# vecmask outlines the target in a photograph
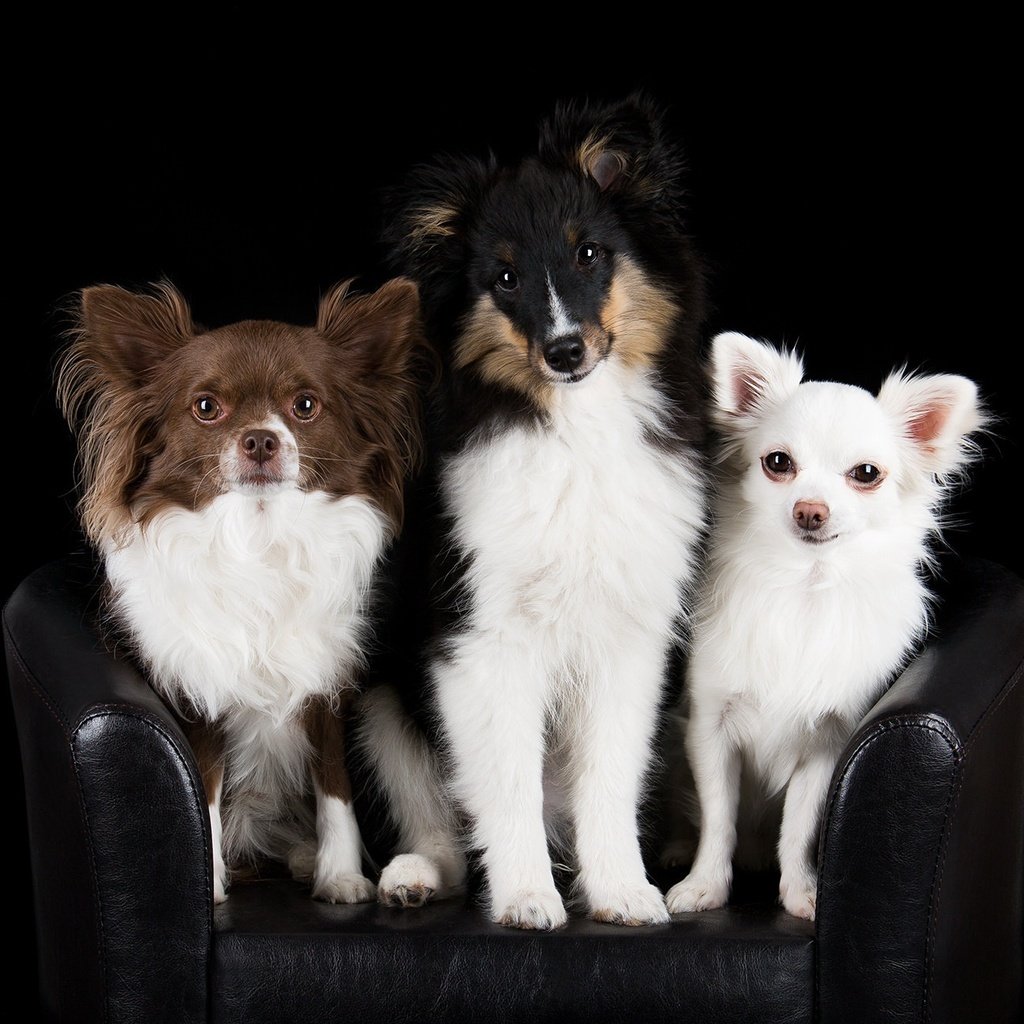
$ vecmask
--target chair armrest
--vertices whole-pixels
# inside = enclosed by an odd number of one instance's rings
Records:
[[[85,561],[52,563],[29,576],[8,600],[3,616],[7,664],[24,771],[43,1014],[48,1020],[75,1021],[206,1020],[212,897],[210,831],[203,793],[189,745],[172,714],[131,664],[107,651],[93,622],[100,577]]]
[[[932,640],[864,719],[836,768],[825,809],[820,840],[817,916],[817,1010],[821,1022],[1017,1020],[1021,1009],[1022,924],[1024,911],[1024,581],[997,564],[975,561],[956,567]]]

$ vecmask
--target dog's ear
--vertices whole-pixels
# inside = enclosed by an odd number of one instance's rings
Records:
[[[957,375],[912,376],[899,370],[888,377],[879,389],[878,402],[894,419],[925,471],[940,476],[957,473],[977,454],[978,448],[971,438],[972,434],[984,428],[986,419],[974,381]]]
[[[392,373],[397,365],[404,364],[407,353],[422,335],[418,286],[408,278],[398,277],[388,281],[372,294],[350,295],[351,279],[333,287],[321,300],[318,311],[316,330],[324,338],[364,361],[370,372]]]
[[[657,104],[645,94],[637,93],[618,103],[598,106],[573,102],[560,104],[540,128],[539,155],[542,161],[557,166],[568,166],[593,181],[601,191],[627,194],[648,205],[676,204],[682,198],[681,173],[683,168],[681,156],[665,133],[665,116]]]
[[[58,404],[78,438],[80,471],[83,488],[80,510],[84,529],[92,542],[99,545],[119,536],[131,519],[131,492],[145,468],[146,418],[140,414],[138,391],[150,377],[154,366],[196,334],[186,301],[175,288],[166,282],[156,286],[151,295],[134,293],[114,286],[89,287],[80,294],[71,332],[73,340],[60,359],[56,381]]]
[[[139,294],[114,286],[97,286],[84,289],[81,293],[76,328],[81,354],[91,358],[110,380],[133,386],[141,384],[153,368],[169,354],[193,337],[196,332],[187,302],[178,290],[167,281],[154,286],[152,294]]]
[[[800,384],[803,376],[802,360],[794,351],[779,349],[736,332],[727,332],[716,335],[711,344],[711,380],[716,418],[720,425],[726,428],[741,426],[756,417],[766,408],[792,394]]]
[[[465,255],[467,231],[476,210],[498,170],[493,154],[488,160],[459,156],[439,157],[435,162],[415,167],[401,188],[385,195],[386,221],[384,240],[388,247],[390,261],[397,271],[412,278],[433,295],[446,292],[461,279],[454,271]]]
[[[411,279],[399,277],[388,281],[370,295],[349,295],[350,282],[342,282],[321,299],[316,326],[317,332],[343,353],[346,370],[343,384],[339,382],[358,421],[361,432],[370,443],[369,481],[376,499],[397,530],[402,523],[405,480],[420,461],[422,442],[421,400],[436,366],[423,334],[418,286]]]

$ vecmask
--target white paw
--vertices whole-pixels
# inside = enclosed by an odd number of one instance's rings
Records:
[[[419,854],[399,854],[382,871],[378,891],[378,898],[385,906],[414,907],[422,906],[444,888],[439,867],[433,861]]]
[[[344,873],[323,877],[314,877],[312,894],[313,898],[330,903],[359,903],[373,901],[376,897],[376,885],[358,873]]]
[[[664,898],[658,888],[648,883],[640,885],[625,886],[596,898],[590,898],[591,911],[590,916],[594,919],[602,922],[632,926],[638,926],[669,922],[669,917]]]
[[[730,884],[727,878],[711,879],[691,874],[671,888],[666,897],[666,905],[669,913],[685,913],[714,909],[724,906],[728,899]]]
[[[315,872],[317,847],[315,842],[310,840],[298,843],[289,850],[287,863],[291,876],[297,881],[307,882],[312,880]]]
[[[785,910],[793,916],[811,921],[815,920],[816,904],[816,882],[812,879],[801,878],[795,883],[784,878],[780,882],[780,899]]]
[[[568,918],[560,896],[553,890],[533,890],[521,891],[500,906],[495,903],[492,919],[503,926],[537,930],[551,930],[562,926],[567,923]]]

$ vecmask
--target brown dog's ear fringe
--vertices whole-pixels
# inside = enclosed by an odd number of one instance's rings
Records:
[[[316,323],[316,330],[320,335],[329,340],[335,340],[340,333],[348,315],[346,307],[346,301],[356,278],[350,278],[333,285],[320,300]]]
[[[404,347],[412,343],[413,338],[421,333],[419,291],[417,285],[409,278],[397,277],[386,282],[376,291],[367,295],[350,295],[352,280],[345,281],[331,289],[320,302],[316,326],[317,332],[326,339],[351,351],[364,355],[370,360],[385,359],[388,352],[396,346]]]
[[[72,339],[57,367],[56,389],[59,406],[78,439],[79,475],[82,492],[79,508],[85,533],[97,547],[118,539],[130,521],[128,495],[144,468],[143,437],[145,426],[138,410],[138,390],[145,385],[154,367],[197,333],[184,297],[166,280],[153,286],[151,294],[141,294],[108,285],[85,288],[80,294],[70,334]]]
[[[119,287],[104,285],[86,288],[82,292],[78,331],[83,345],[109,375],[130,381],[141,381],[151,369],[170,353],[197,334],[186,299],[170,282],[163,281],[153,285],[152,294],[135,293]]]
[[[437,360],[423,337],[418,286],[410,278],[398,277],[386,282],[370,295],[351,295],[351,281],[344,281],[327,292],[321,300],[316,323],[316,332],[362,370],[349,376],[349,403],[357,412],[362,433],[373,445],[370,474],[374,498],[398,530],[402,524],[405,482],[419,464],[422,456],[422,395],[431,388],[431,377],[436,378]]]

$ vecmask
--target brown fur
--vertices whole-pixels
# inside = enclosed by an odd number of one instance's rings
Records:
[[[80,514],[89,539],[100,548],[120,541],[131,524],[145,525],[170,508],[202,509],[230,486],[221,476],[221,455],[274,415],[287,423],[299,453],[298,488],[337,497],[361,495],[378,505],[396,532],[402,524],[404,482],[420,456],[420,388],[427,383],[417,286],[398,277],[370,295],[353,295],[346,281],[323,296],[313,328],[268,321],[246,321],[207,331],[194,325],[185,299],[166,282],[144,295],[105,285],[83,291],[72,340],[60,363],[57,389],[61,408],[78,434],[83,491]],[[356,681],[346,679],[347,690],[311,704],[302,719],[312,750],[310,770],[321,793],[351,802],[352,789],[345,763],[344,723]],[[225,736],[220,726],[194,713],[183,723],[194,751],[208,804],[214,804],[225,773]],[[213,398],[222,417],[202,423],[193,412],[197,398]],[[296,397],[308,395],[318,400],[318,413],[307,421],[293,414]]]
[[[349,296],[349,282],[336,286],[321,301],[316,327],[298,327],[270,321],[247,321],[205,332],[194,326],[185,300],[169,283],[156,286],[151,294],[137,294],[107,285],[83,290],[72,342],[60,363],[57,388],[60,405],[79,437],[83,525],[97,546],[119,538],[132,521],[144,524],[169,507],[201,509],[222,491],[215,456],[230,425],[274,411],[285,418],[296,393],[309,391],[322,401],[322,413],[309,423],[289,421],[301,449],[300,487],[335,495],[360,494],[376,502],[397,530],[402,522],[404,480],[420,456],[420,389],[423,351],[417,287],[406,279],[392,279],[371,295]],[[221,425],[197,423],[191,411],[195,396],[210,393],[233,412]]]
[[[352,803],[352,787],[345,760],[346,745],[345,730],[349,709],[354,696],[353,691],[343,691],[335,701],[322,700],[313,702],[305,712],[304,726],[314,752],[313,774],[320,791],[325,795],[335,797],[346,803]]]
[[[207,803],[214,804],[218,790],[223,780],[224,770],[224,738],[221,729],[216,725],[201,721],[187,723],[188,739],[195,755],[204,787]]]

